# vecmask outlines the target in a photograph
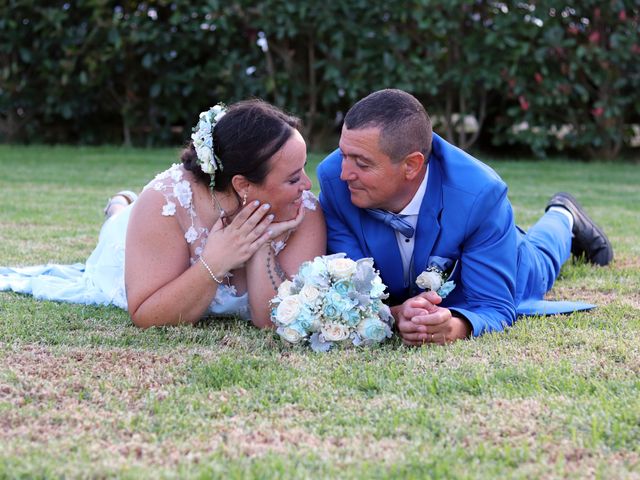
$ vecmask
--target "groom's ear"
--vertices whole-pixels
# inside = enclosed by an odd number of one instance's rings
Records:
[[[416,151],[406,156],[404,160],[403,159],[405,169],[404,167],[405,178],[408,180],[413,180],[420,172],[425,163],[424,155],[420,152]]]
[[[248,179],[242,175],[234,175],[231,180],[232,185],[237,194],[241,197],[247,193],[249,189],[250,183]]]

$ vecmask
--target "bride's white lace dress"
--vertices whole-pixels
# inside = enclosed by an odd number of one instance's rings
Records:
[[[102,227],[97,246],[85,263],[66,265],[51,264],[18,268],[0,267],[0,290],[11,290],[15,292],[30,294],[39,299],[85,304],[114,305],[127,310],[127,302],[124,281],[124,257],[126,232],[132,205],[107,220]],[[190,260],[192,264],[197,261],[207,241],[209,230],[201,223],[194,207],[190,176],[181,165],[177,164],[160,174],[144,188],[159,191],[166,198],[160,215],[175,216],[184,233],[184,238],[190,250]],[[222,284],[218,288],[216,295],[209,308],[209,313],[219,315],[238,315],[244,318],[250,318],[248,294],[238,295],[233,285]],[[311,192],[304,192],[303,201],[306,208],[315,210],[317,201]]]

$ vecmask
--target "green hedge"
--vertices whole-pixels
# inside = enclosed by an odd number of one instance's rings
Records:
[[[231,102],[252,96],[262,97],[302,117],[306,136],[316,143],[339,127],[341,116],[352,103],[373,90],[390,86],[408,90],[421,99],[438,121],[438,130],[463,147],[470,147],[481,136],[497,144],[526,143],[539,155],[554,149],[570,148],[585,155],[614,157],[630,134],[630,124],[640,122],[640,55],[639,10],[637,1],[582,0],[579,6],[557,8],[558,2],[416,1],[347,0],[294,2],[274,1],[126,1],[84,0],[44,3],[32,0],[7,0],[0,19],[0,134],[5,141],[161,144],[184,139],[199,111],[219,101]],[[461,128],[464,117],[476,119],[477,127]]]

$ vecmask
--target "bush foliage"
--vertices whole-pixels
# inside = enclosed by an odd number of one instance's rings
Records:
[[[4,141],[161,144],[185,138],[199,111],[219,101],[231,102],[252,96],[262,97],[302,117],[305,135],[314,142],[337,129],[347,107],[371,91],[387,87],[403,88],[420,98],[437,121],[437,129],[465,149],[482,136],[498,144],[523,143],[541,155],[552,149],[570,148],[590,156],[614,157],[630,135],[630,125],[639,122],[640,100],[640,11],[636,0],[584,0],[577,6],[562,6],[552,0],[504,3],[480,0],[412,1],[351,0],[294,2],[231,0],[130,1],[82,0],[44,4],[36,0],[5,0],[0,26],[0,134]]]

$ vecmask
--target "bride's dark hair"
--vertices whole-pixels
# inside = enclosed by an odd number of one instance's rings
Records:
[[[230,106],[227,112],[214,127],[212,134],[215,155],[222,161],[223,169],[215,171],[215,191],[227,190],[234,175],[242,175],[254,184],[262,184],[270,169],[268,161],[289,139],[300,124],[299,119],[289,115],[269,103],[257,99],[238,102]],[[189,145],[182,153],[181,158],[184,168],[190,171],[200,180],[208,184],[211,176],[201,170],[193,143],[191,141]]]

